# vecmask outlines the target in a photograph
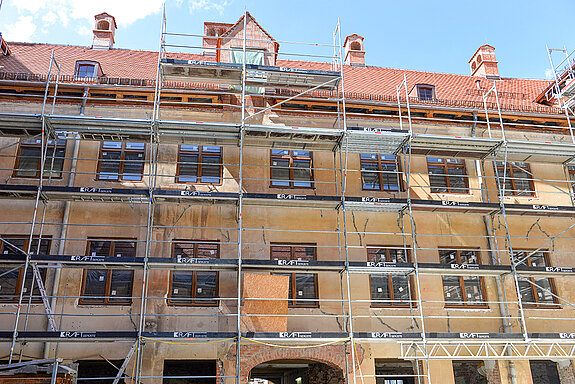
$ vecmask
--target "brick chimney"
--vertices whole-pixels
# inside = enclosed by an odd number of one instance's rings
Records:
[[[344,44],[345,59],[344,60],[345,64],[353,66],[365,66],[365,53],[363,43],[364,38],[361,35],[353,34],[346,37]]]
[[[471,76],[482,77],[492,80],[499,80],[500,78],[498,70],[498,66],[495,54],[495,48],[491,46],[486,44],[479,47],[469,62],[470,66]]]
[[[103,50],[107,50],[112,49],[115,41],[115,31],[117,27],[116,22],[114,17],[105,12],[95,15],[95,28],[93,31],[93,38],[92,49]]]
[[[221,43],[219,38],[235,24],[224,23],[204,22],[203,55],[208,56],[217,57],[217,51],[220,47],[219,44]]]

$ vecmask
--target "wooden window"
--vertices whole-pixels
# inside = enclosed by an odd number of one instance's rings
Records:
[[[432,86],[418,85],[417,88],[417,94],[420,101],[431,101],[435,99],[434,91],[434,87]]]
[[[400,190],[400,176],[396,162],[395,157],[390,155],[366,154],[361,154],[360,157],[362,181],[363,190],[378,190],[395,192]]]
[[[222,148],[215,146],[181,145],[179,149],[179,154],[176,181],[179,183],[214,184],[222,184]]]
[[[173,271],[171,277],[171,283],[168,304],[173,305],[218,306],[218,287],[219,273],[210,271]],[[219,245],[217,241],[201,242],[203,241],[188,241],[178,240],[173,243],[173,257],[178,258],[206,258],[210,259],[219,258]]]
[[[0,268],[0,302],[18,302],[24,277],[24,266],[18,268],[18,265],[5,265]],[[27,269],[23,291],[24,296],[27,300],[30,294],[30,290],[33,285],[32,298],[32,302],[37,303],[42,301],[40,292],[36,281],[33,282],[34,276],[32,267],[30,265]],[[28,250],[29,235],[8,235],[1,237],[17,247],[24,251]],[[37,237],[32,240],[30,251],[34,254],[49,254],[51,240],[44,238],[40,241],[40,246],[38,249],[38,239]],[[4,242],[0,242],[0,253],[7,255],[22,255],[22,252]],[[40,268],[40,273],[44,282],[46,277],[46,268]]]
[[[26,139],[21,140],[16,161],[14,173],[14,177],[40,178],[42,143],[42,139]],[[44,173],[43,177],[50,177],[50,169],[52,169],[51,178],[62,178],[63,165],[65,156],[66,141],[59,139],[57,140],[48,140],[47,145],[46,159],[44,166]]]
[[[370,274],[371,306],[374,307],[399,306],[410,306],[410,301],[412,297],[411,287],[409,277],[404,275],[374,274]],[[367,251],[368,261],[372,262],[405,263],[409,262],[408,250],[401,248],[368,246]]]
[[[102,269],[84,269],[83,283],[80,304],[98,304],[121,305],[128,305],[131,303],[133,279],[133,270],[116,269],[112,270]],[[114,257],[135,257],[136,253],[136,240],[111,240],[89,239],[87,249],[87,255],[93,256]]]
[[[98,180],[128,181],[141,181],[143,175],[145,152],[145,143],[114,142],[106,141],[102,143],[98,168]]]
[[[289,289],[289,299],[288,306],[293,307],[318,307],[318,279],[317,274],[301,273],[276,273],[280,275],[290,276]],[[280,244],[271,246],[271,260],[316,260],[316,244],[300,244],[296,245],[288,244]]]
[[[465,161],[461,159],[447,158],[428,157],[427,161],[429,173],[430,185],[432,193],[454,193],[465,194],[469,193],[468,182],[465,165]]]
[[[555,307],[558,303],[558,299],[552,295],[557,295],[554,279],[543,277],[527,277],[519,280],[519,287],[523,304],[529,307],[544,308]],[[519,264],[523,264],[527,266],[538,267],[546,267],[551,266],[548,251],[538,251],[531,254],[534,250],[519,250],[514,252],[514,258]],[[530,283],[536,284],[536,286]]]
[[[446,306],[455,307],[488,307],[484,299],[486,296],[483,277],[473,276],[442,276],[443,282],[443,287]],[[479,252],[475,250],[465,249],[439,249],[440,263],[448,265],[457,264],[480,264]]]
[[[573,196],[575,196],[575,166],[571,165],[569,165],[567,169],[568,169],[569,178],[571,185],[571,191]]]
[[[89,78],[93,78],[97,76],[97,63],[95,62],[76,62],[75,74],[76,78],[80,79]]]
[[[271,186],[275,187],[296,188],[313,188],[312,159],[312,155],[310,151],[288,150],[281,150],[271,149]]]
[[[509,162],[505,163],[497,160],[496,165],[499,178],[499,183],[504,192],[504,196],[534,196],[535,192],[533,180],[530,174],[530,168],[527,163],[515,162]]]

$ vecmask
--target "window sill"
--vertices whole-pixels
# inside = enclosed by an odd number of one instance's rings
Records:
[[[384,309],[414,309],[418,307],[417,304],[412,304],[411,306],[408,304],[399,304],[379,305],[375,305],[373,304],[369,307],[373,310]]]
[[[130,306],[132,305],[132,302],[114,303],[103,303],[87,302],[79,301],[78,304],[79,306],[86,307],[100,308],[109,307]]]
[[[461,305],[459,304],[447,305],[448,304],[444,305],[444,309],[448,309],[450,310],[454,309],[459,310],[488,310],[490,309],[488,305]]]

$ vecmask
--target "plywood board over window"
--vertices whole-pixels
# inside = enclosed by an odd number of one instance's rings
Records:
[[[287,331],[287,319],[289,287],[290,277],[279,275],[251,274],[243,274],[243,293],[244,303],[242,309],[242,315],[263,315],[261,316],[244,316],[242,326],[244,331],[259,332],[283,332]]]

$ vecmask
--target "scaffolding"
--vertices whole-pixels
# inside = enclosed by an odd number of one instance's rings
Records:
[[[13,328],[0,330],[0,341],[10,344],[7,369],[18,369],[28,344],[47,343],[43,357],[36,364],[51,364],[52,381],[67,368],[58,352],[61,343],[123,343],[127,353],[113,380],[132,379],[137,383],[168,377],[145,374],[145,356],[158,351],[154,345],[184,345],[197,351],[212,344],[225,344],[235,360],[234,371],[209,377],[222,382],[245,380],[244,356],[247,346],[260,345],[282,349],[340,347],[347,382],[356,383],[385,376],[362,373],[361,345],[399,347],[398,358],[415,362],[412,376],[420,383],[432,383],[430,360],[499,360],[508,362],[512,373],[514,360],[575,359],[575,335],[571,330],[573,303],[559,295],[553,285],[541,285],[550,279],[571,279],[575,274],[573,267],[527,263],[533,256],[562,240],[572,241],[575,224],[563,225],[574,217],[573,191],[569,179],[542,179],[523,163],[539,163],[569,166],[575,164],[575,144],[567,100],[562,106],[566,118],[553,113],[545,116],[558,124],[555,130],[538,123],[505,122],[496,84],[482,92],[483,108],[462,111],[467,118],[420,116],[415,111],[420,106],[409,94],[407,75],[397,86],[395,100],[382,103],[389,112],[380,116],[384,122],[366,127],[351,126],[349,115],[360,119],[368,114],[352,110],[344,86],[344,51],[339,20],[333,35],[331,67],[316,70],[247,63],[250,46],[263,41],[248,35],[249,12],[243,15],[243,37],[233,39],[235,48],[212,48],[221,54],[234,52],[240,62],[203,61],[170,55],[169,47],[201,49],[197,46],[167,43],[169,37],[206,39],[212,36],[168,33],[164,11],[152,101],[133,98],[135,107],[150,107],[146,116],[132,117],[83,113],[89,101],[113,108],[116,98],[97,96],[83,84],[61,83],[60,67],[53,51],[39,113],[0,112],[0,136],[40,139],[38,183],[0,183],[0,197],[34,204],[30,221],[2,222],[2,226],[28,226],[26,248],[17,247],[7,235],[0,238],[3,244],[19,251],[0,254],[0,261],[9,268],[1,276],[23,267],[15,311],[5,310],[0,316],[12,321]],[[278,317],[264,313],[245,313],[245,303],[255,299],[242,296],[244,273],[262,273],[338,276],[339,294],[309,299],[288,298],[304,304],[284,317],[293,324],[288,331],[275,332],[247,327],[250,318]],[[55,180],[55,153],[58,139],[73,141],[74,155],[66,161],[100,161],[78,153],[81,141],[113,141],[146,143],[147,160],[142,160],[142,181],[138,186],[78,185],[94,174],[72,167],[66,185]],[[69,295],[59,279],[63,269],[141,271],[141,291],[130,293],[131,307],[139,307],[137,313],[123,310],[65,312],[84,295]],[[159,314],[153,308],[168,297],[149,294],[155,271],[208,271],[233,275],[234,295],[216,298],[216,310],[193,309]],[[232,169],[237,175],[219,175],[234,188],[164,188],[166,160],[159,148],[164,144],[206,145],[237,149],[237,162],[229,163],[222,155],[219,166]],[[333,173],[333,182],[314,178],[314,191],[273,193],[256,183],[275,181],[272,175],[261,178],[261,164],[254,164],[252,151],[277,149],[315,151],[332,155],[333,166],[312,166],[315,172]],[[475,164],[476,175],[465,175],[469,198],[444,193],[437,199],[420,181],[422,174],[411,170],[418,156],[463,158]],[[144,239],[132,241],[145,251],[129,257],[70,254],[65,248],[87,239],[68,237],[68,230],[89,227],[142,234]],[[363,175],[351,158],[368,152],[396,158],[395,176],[405,183],[405,191],[396,190],[387,198],[378,193],[350,194],[348,186]],[[473,313],[443,311],[449,298],[426,300],[423,287],[436,277],[477,280],[483,293],[481,301],[468,306],[461,304],[460,309],[477,311]],[[158,256],[173,240],[161,234],[169,233],[224,234],[218,244],[236,256],[226,258]],[[116,204],[143,211],[146,224],[68,222],[73,203]],[[325,237],[309,248],[331,254],[329,258],[277,260],[248,257],[250,251],[289,244],[266,241],[266,234],[291,238]],[[306,225],[296,230],[286,223],[256,227],[252,218],[265,210],[311,210],[335,223],[334,227]],[[366,276],[382,276],[407,282],[407,300],[365,298],[353,288]],[[162,220],[162,214],[182,205],[181,218],[190,207],[235,214],[218,227],[179,225]],[[481,234],[427,232],[418,228],[430,214],[458,222],[469,217],[482,228]],[[529,179],[547,187],[540,199],[514,200],[508,192],[516,186],[511,170],[529,174]],[[71,319],[86,317],[130,319],[134,330],[95,330],[72,326]],[[422,262],[430,252],[463,250],[475,251],[481,258],[445,263]],[[403,258],[358,261],[357,252],[384,245],[409,255]],[[545,303],[534,298],[539,308],[565,308],[563,315],[533,314],[533,303],[524,303],[525,290],[553,298]],[[294,114],[304,125],[272,124],[263,116],[280,111]],[[554,233],[539,237],[529,236],[535,225],[544,233],[539,220],[553,220]],[[380,215],[397,218],[397,228],[367,227]],[[215,318],[214,330],[187,328],[189,320]],[[190,108],[214,121],[191,121],[173,111]],[[257,105],[266,88],[274,88],[279,102]],[[57,254],[40,252],[43,238],[59,242]],[[41,269],[55,271],[52,294],[45,287]],[[514,230],[519,219],[534,221],[525,237]],[[289,104],[319,101],[324,107],[310,112]],[[209,118],[214,97],[225,96],[217,116]],[[315,319],[329,319],[334,329],[316,330]],[[489,279],[497,300],[487,300],[484,279]],[[83,89],[82,95],[59,95],[58,88]],[[210,87],[189,90],[176,83],[207,83]],[[81,114],[66,113],[71,103],[82,104]],[[472,325],[467,321],[489,318],[487,327]],[[34,307],[35,284],[44,310]],[[555,321],[557,330],[550,333],[541,322]],[[306,120],[323,119],[321,127],[305,126]],[[534,140],[522,138],[521,130],[533,132]],[[38,318],[46,318],[46,330],[28,329],[41,327]],[[33,270],[32,286],[27,286],[27,270]],[[57,222],[53,213],[63,210],[63,221]],[[363,230],[356,225],[357,217],[365,217]],[[102,94],[108,85],[91,84]],[[556,88],[561,95],[559,80],[565,77],[555,75]],[[223,113],[231,114],[233,122],[224,122]],[[494,163],[493,174],[487,171],[486,163]],[[163,319],[170,329],[156,325]],[[464,248],[456,242],[467,237]],[[560,202],[553,206],[538,200]],[[253,240],[261,234],[263,243]],[[331,312],[318,310],[323,305]]]

